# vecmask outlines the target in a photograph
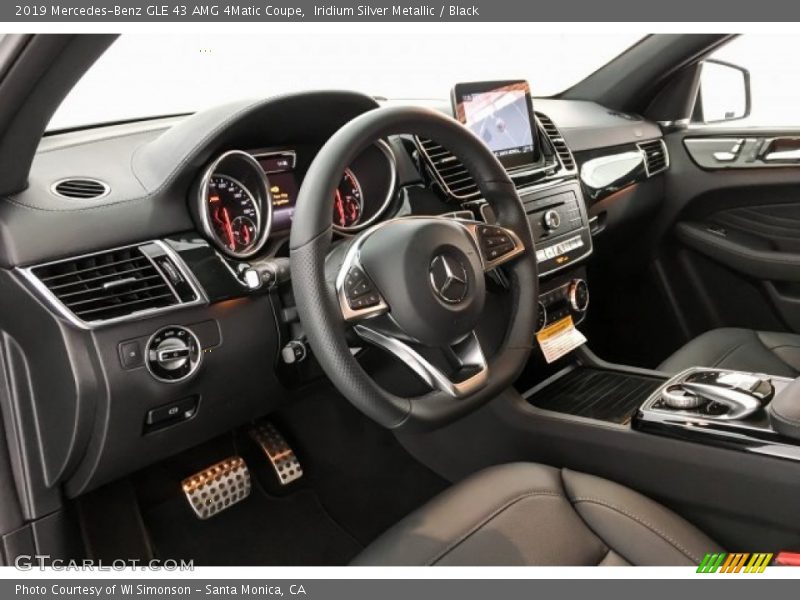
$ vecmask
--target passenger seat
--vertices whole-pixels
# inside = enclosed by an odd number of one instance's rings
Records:
[[[796,334],[775,332],[762,332],[738,328],[721,328],[706,332],[688,343],[661,364],[660,369],[665,372],[676,373],[694,366],[714,367],[795,378],[800,374],[800,335]]]

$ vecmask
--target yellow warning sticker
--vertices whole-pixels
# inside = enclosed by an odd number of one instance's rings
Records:
[[[547,362],[551,363],[572,351],[587,341],[584,335],[576,329],[571,316],[568,316],[546,327],[536,335],[537,340]]]

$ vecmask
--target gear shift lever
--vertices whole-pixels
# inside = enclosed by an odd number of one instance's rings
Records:
[[[678,410],[693,410],[711,402],[724,406],[728,409],[725,413],[714,417],[723,420],[734,420],[743,419],[759,410],[774,394],[774,387],[767,377],[744,373],[718,370],[700,370],[692,373],[680,381],[665,388],[662,393],[662,400],[669,407]]]

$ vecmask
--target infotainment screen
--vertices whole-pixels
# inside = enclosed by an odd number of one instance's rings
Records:
[[[484,141],[505,168],[509,170],[536,164],[539,160],[532,101],[528,84],[525,80],[460,83],[455,85],[452,92],[453,109],[456,118]]]

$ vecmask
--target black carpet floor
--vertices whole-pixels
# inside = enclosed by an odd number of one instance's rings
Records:
[[[447,487],[448,483],[411,457],[391,433],[365,417],[329,387],[306,389],[287,407],[270,417],[291,444],[304,468],[304,478],[285,489],[278,486],[270,467],[254,446],[249,448],[246,436],[225,436],[144,470],[134,478],[141,515],[155,555],[162,559],[193,559],[198,566],[309,565],[345,565],[382,532]],[[253,487],[249,498],[205,521],[197,520],[180,490],[180,481],[198,470],[234,454],[243,456],[251,472]]]
[[[185,499],[178,496],[153,508],[144,515],[145,524],[150,532],[152,543],[159,558],[190,559],[198,566],[243,566],[266,565],[318,566],[347,564],[361,549],[361,545],[330,518],[312,491],[303,490],[284,497],[271,497],[255,485],[252,492],[247,499],[206,521],[200,521],[194,515]]]

